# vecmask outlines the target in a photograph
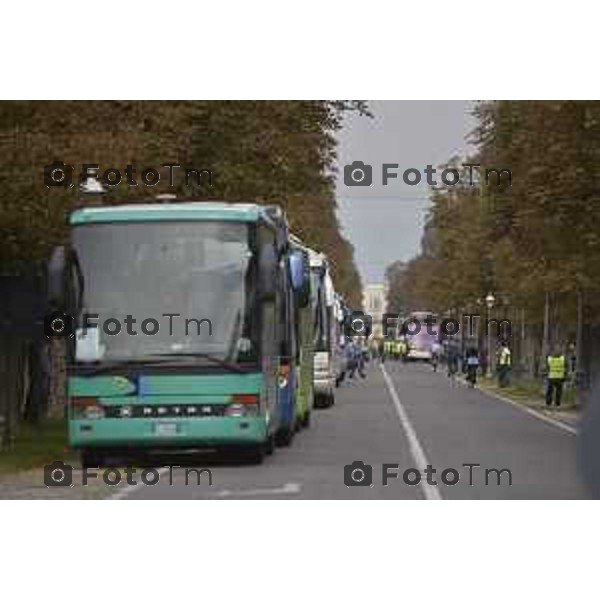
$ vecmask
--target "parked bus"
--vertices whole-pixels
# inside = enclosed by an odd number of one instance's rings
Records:
[[[314,343],[314,389],[315,407],[327,407],[333,405],[335,398],[335,385],[336,381],[335,364],[335,352],[337,324],[334,317],[334,304],[335,294],[326,256],[311,249],[309,253],[311,286],[315,316]]]
[[[49,265],[49,300],[54,308],[72,315],[75,326],[74,336],[67,338],[69,439],[71,446],[80,450],[83,466],[102,466],[107,456],[213,447],[235,449],[254,462],[261,462],[265,453],[271,452],[276,434],[286,425],[285,396],[278,392],[282,367],[289,366],[294,346],[288,327],[290,271],[287,224],[279,208],[244,204],[188,202],[172,204],[146,204],[81,208],[70,214],[70,244],[56,249]],[[114,334],[119,323],[128,327]]]
[[[310,274],[309,250],[296,236],[290,236],[290,254],[292,262],[298,260],[299,265],[295,270],[295,274],[303,270],[303,279],[295,284],[295,310],[293,320],[293,324],[295,328],[296,350],[296,403],[295,401],[297,423],[298,427],[308,427],[310,423],[311,409],[314,403],[314,352],[315,308],[314,310]]]
[[[409,360],[420,360],[431,361],[433,354],[434,345],[439,342],[439,323],[435,314],[429,311],[416,311],[409,314],[402,326],[402,332],[408,344],[408,352],[406,358]],[[427,320],[431,323],[428,330],[428,325]]]
[[[334,298],[333,319],[332,349],[333,361],[333,371],[335,387],[338,387],[343,373],[345,373],[348,367],[345,351],[346,338],[345,329],[350,317],[351,310],[341,295],[336,293]]]

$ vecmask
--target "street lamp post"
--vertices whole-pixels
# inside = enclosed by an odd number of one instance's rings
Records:
[[[492,349],[489,323],[491,316],[492,310],[495,302],[495,298],[491,292],[489,292],[485,299],[485,301],[487,308],[486,332],[487,340],[487,377],[490,378],[492,377],[494,362],[492,358]]]

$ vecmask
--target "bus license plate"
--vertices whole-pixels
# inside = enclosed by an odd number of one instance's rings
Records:
[[[166,436],[174,435],[178,433],[177,428],[177,424],[173,423],[157,423],[155,426],[155,432],[157,435]]]

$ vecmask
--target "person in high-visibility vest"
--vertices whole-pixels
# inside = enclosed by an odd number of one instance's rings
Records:
[[[498,380],[500,388],[508,386],[509,381],[509,377],[512,361],[512,357],[511,352],[506,342],[502,342],[501,347],[498,353],[497,365],[498,373]]]
[[[392,345],[394,343],[390,340],[386,340],[384,343],[384,354],[386,358],[391,357],[392,351]]]
[[[563,353],[555,349],[547,358],[546,366],[547,370],[546,403],[547,408],[552,406],[553,398],[556,408],[560,406],[563,387],[566,376],[566,359]]]
[[[402,344],[401,340],[396,340],[394,343],[394,354],[395,360],[399,361],[401,357],[402,353]]]
[[[408,353],[408,343],[405,338],[401,338],[400,341],[400,357],[403,362],[407,361],[406,360],[406,357]]]

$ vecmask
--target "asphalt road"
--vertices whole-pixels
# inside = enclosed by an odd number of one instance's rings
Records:
[[[578,477],[575,461],[576,435],[481,392],[448,380],[444,373],[434,373],[428,365],[387,362],[384,369],[374,363],[367,368],[367,380],[348,381],[338,390],[335,407],[314,411],[311,427],[297,435],[291,448],[280,448],[261,465],[248,465],[209,459],[173,462],[183,468],[161,471],[160,483],[152,486],[119,486],[112,497],[127,499],[425,499],[555,499],[588,497]],[[372,467],[370,483],[368,469],[353,472],[356,478],[373,485],[345,486],[345,466],[359,460]],[[212,485],[206,472],[199,478],[190,472],[186,483],[185,468],[210,468]],[[390,464],[388,485],[383,485],[384,464]],[[405,476],[410,483],[421,477],[419,485],[406,483]]]

